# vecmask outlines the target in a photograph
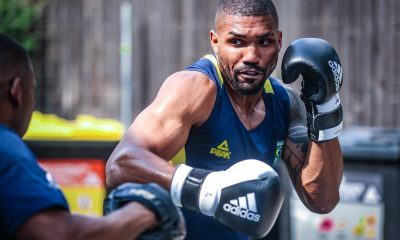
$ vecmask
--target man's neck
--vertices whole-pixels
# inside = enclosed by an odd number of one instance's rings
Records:
[[[265,116],[266,108],[262,95],[262,91],[252,95],[244,95],[235,91],[227,86],[227,93],[229,97],[233,107],[236,113],[243,124],[248,130],[254,129],[256,127],[261,123]]]
[[[257,109],[262,101],[262,91],[259,91],[258,93],[250,95],[244,95],[234,90],[230,87],[226,85],[228,96],[229,96],[231,101],[235,108],[237,108],[242,113],[250,114],[255,111],[257,111]]]

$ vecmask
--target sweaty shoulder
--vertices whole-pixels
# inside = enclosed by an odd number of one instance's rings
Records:
[[[295,91],[291,86],[287,84],[283,84],[283,83],[279,81],[281,85],[284,89],[286,93],[288,99],[289,105],[289,117],[288,136],[291,141],[295,141],[294,136],[299,136],[303,137],[303,141],[308,142],[307,131],[307,119],[305,107],[303,102],[301,99],[300,94]]]
[[[304,121],[305,116],[301,117],[298,115],[305,115],[300,113],[306,112],[305,111],[305,108],[303,103],[300,97],[300,94],[295,91],[290,85],[282,83],[282,82],[277,80],[281,85],[286,93],[288,99],[289,99],[290,104],[290,108],[291,118],[290,116],[291,121],[300,119]]]
[[[173,105],[172,114],[181,115],[194,125],[202,124],[208,117],[211,112],[216,96],[217,90],[215,85],[208,76],[201,72],[184,70],[176,73],[167,78],[161,87],[154,103],[158,106],[169,106],[168,109],[171,109],[171,105]]]

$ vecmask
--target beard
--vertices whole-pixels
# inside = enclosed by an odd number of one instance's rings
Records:
[[[220,64],[221,72],[224,77],[226,81],[233,90],[245,96],[248,95],[253,95],[260,92],[263,88],[266,80],[268,78],[275,68],[277,63],[277,57],[268,64],[266,68],[262,68],[256,64],[246,64],[239,66],[234,67],[233,72],[231,71],[227,62],[224,58],[217,56]],[[252,71],[256,72],[261,75],[263,81],[254,82],[254,80],[248,81],[240,81],[239,76],[241,73],[247,71]]]

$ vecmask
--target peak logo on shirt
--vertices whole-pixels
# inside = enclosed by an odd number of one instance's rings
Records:
[[[217,148],[213,147],[211,148],[209,153],[218,157],[226,159],[230,159],[230,157],[231,151],[230,153],[229,148],[227,140],[225,140],[220,144],[216,147]]]

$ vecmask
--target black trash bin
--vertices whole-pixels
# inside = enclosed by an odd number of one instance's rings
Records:
[[[400,128],[367,127],[354,127],[344,131],[340,139],[345,162],[345,171],[357,174],[363,174],[366,178],[364,182],[372,184],[382,182],[381,197],[380,195],[384,211],[383,216],[383,239],[399,239],[400,233],[399,223],[400,215],[400,211],[398,205],[400,201]],[[364,196],[368,193],[366,188]]]
[[[341,199],[338,205],[331,213],[322,215],[312,213],[305,208],[293,191],[290,195],[290,210],[288,216],[290,220],[290,240],[309,239],[339,240],[351,239],[366,240],[399,239],[400,229],[398,221],[400,217],[400,211],[398,206],[400,201],[400,193],[399,189],[400,183],[400,129],[394,129],[370,127],[347,127],[339,138],[344,158],[344,176],[340,189]]]

